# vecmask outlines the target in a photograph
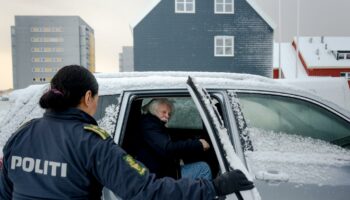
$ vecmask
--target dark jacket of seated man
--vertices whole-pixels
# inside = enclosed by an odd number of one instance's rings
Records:
[[[199,140],[172,141],[169,134],[168,134],[165,126],[165,122],[162,121],[157,117],[149,113],[142,116],[140,122],[140,131],[141,137],[140,146],[136,157],[149,168],[150,172],[155,173],[158,178],[169,176],[175,178],[180,178],[179,165],[179,158],[198,155],[204,152],[203,146]]]

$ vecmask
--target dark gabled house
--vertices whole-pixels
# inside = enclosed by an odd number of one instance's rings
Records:
[[[272,77],[273,53],[273,40],[274,24],[259,8],[253,0],[159,0],[140,20],[132,25],[134,41],[134,61],[135,71],[207,71],[230,72],[247,73],[260,75],[268,77]]]

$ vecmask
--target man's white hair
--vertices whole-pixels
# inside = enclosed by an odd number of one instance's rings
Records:
[[[154,99],[153,99],[148,103],[145,105],[144,105],[142,109],[144,114],[149,113],[153,115],[155,115],[157,114],[157,110],[159,105],[167,105],[171,108],[171,112],[172,114],[174,110],[174,106],[173,102],[166,98],[156,98]]]

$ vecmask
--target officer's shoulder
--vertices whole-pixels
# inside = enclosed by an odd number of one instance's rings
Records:
[[[4,147],[5,148],[7,148],[11,142],[11,141],[15,140],[13,139],[20,135],[20,133],[22,133],[24,129],[30,125],[32,123],[37,120],[37,118],[33,118],[35,119],[32,119],[26,122],[21,125],[20,126],[10,137],[7,141]]]
[[[84,130],[88,131],[89,132],[95,133],[96,134],[104,140],[105,140],[110,137],[110,136],[107,131],[103,129],[98,126],[91,124],[85,124],[84,126]]]

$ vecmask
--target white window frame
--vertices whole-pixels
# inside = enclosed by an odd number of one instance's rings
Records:
[[[214,13],[217,14],[234,14],[234,0],[220,0],[223,2],[218,2],[218,0],[215,0],[214,5]],[[218,5],[222,5],[223,7],[223,11],[218,11],[217,8],[218,10]],[[231,5],[231,10],[226,10],[226,5]]]
[[[337,56],[338,60],[344,60],[346,58],[346,54],[344,53],[338,53],[338,58]]]
[[[350,58],[350,53],[345,53],[345,59],[349,60]]]
[[[175,0],[175,13],[195,13],[195,0]],[[192,10],[187,10],[187,4],[192,4]],[[179,10],[178,5],[181,5],[182,4],[184,8],[184,10]],[[183,2],[180,2],[181,1]]]
[[[215,36],[214,39],[214,56],[217,57],[234,57],[234,36]],[[226,44],[226,39],[231,39],[231,44],[230,46]],[[222,48],[222,50],[223,54],[219,54],[217,51],[218,48]],[[226,53],[226,48],[230,48],[232,49],[231,53]],[[222,45],[218,45],[218,40],[222,40],[223,42],[223,44]]]

